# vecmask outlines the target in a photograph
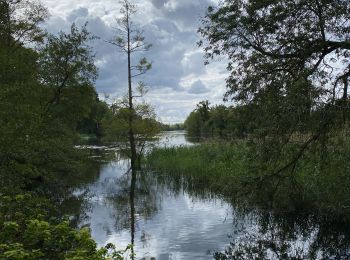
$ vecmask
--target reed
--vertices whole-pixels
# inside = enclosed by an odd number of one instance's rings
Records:
[[[148,167],[158,172],[166,173],[174,178],[181,178],[185,181],[187,186],[208,190],[231,200],[243,200],[254,207],[267,208],[286,213],[313,213],[328,218],[350,221],[350,139],[347,137],[334,142],[327,148],[329,152],[315,153],[315,151],[306,153],[297,165],[294,173],[290,174],[288,172],[262,181],[265,172],[269,172],[273,169],[266,165],[259,171],[247,144],[243,142],[230,143],[216,142],[187,147],[157,148],[147,156],[146,160]]]

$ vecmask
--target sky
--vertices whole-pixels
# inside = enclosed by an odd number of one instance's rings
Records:
[[[223,96],[225,91],[225,78],[227,77],[226,62],[218,60],[206,66],[204,65],[203,50],[196,45],[200,37],[197,32],[200,22],[200,18],[204,16],[208,6],[216,4],[217,0],[136,0],[131,1],[137,5],[138,11],[133,18],[134,23],[142,29],[147,42],[154,46],[147,52],[134,56],[132,62],[136,63],[142,55],[153,63],[152,69],[145,74],[135,79],[135,86],[138,81],[143,81],[148,86],[149,92],[137,102],[145,101],[152,104],[160,121],[169,124],[183,122],[199,101],[208,100],[212,105],[222,103]],[[94,35],[101,38],[91,43],[96,56],[95,62],[99,70],[99,76],[96,82],[96,89],[102,99],[107,95],[111,99],[123,97],[127,92],[127,63],[126,56],[122,53],[118,52],[116,47],[105,42],[116,36],[117,19],[120,15],[120,5],[118,0],[42,0],[43,4],[49,9],[50,17],[44,25],[49,32],[54,34],[62,30],[67,31],[73,22],[80,26],[88,22],[88,30]]]

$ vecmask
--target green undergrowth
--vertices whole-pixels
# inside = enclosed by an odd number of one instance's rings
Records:
[[[52,205],[47,199],[28,193],[15,196],[4,196],[0,194],[0,259],[23,260],[53,259],[78,260],[115,260],[124,259],[123,256],[130,248],[122,251],[117,251],[114,245],[110,244],[103,248],[98,249],[96,243],[91,237],[90,232],[88,228],[77,229],[73,228],[68,220],[52,217],[50,213]]]

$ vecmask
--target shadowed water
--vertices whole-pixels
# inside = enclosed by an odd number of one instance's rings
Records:
[[[232,204],[205,191],[194,188],[188,189],[183,180],[169,176],[164,173],[144,172],[130,173],[128,160],[119,156],[117,149],[97,149],[101,147],[89,147],[97,150],[92,149],[92,156],[99,159],[98,178],[75,192],[85,197],[83,205],[74,215],[79,226],[89,226],[94,240],[101,246],[111,243],[116,244],[118,248],[123,249],[130,243],[134,244],[135,259],[280,259],[347,259],[350,254],[349,247],[349,233],[341,226],[335,224],[323,223],[311,216],[275,216],[271,213],[254,210],[248,211],[237,205]],[[185,138],[184,131],[162,133],[157,146],[169,146],[192,145],[191,140]]]

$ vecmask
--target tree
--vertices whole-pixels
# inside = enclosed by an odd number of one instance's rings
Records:
[[[211,108],[210,113],[210,117],[208,120],[207,124],[210,130],[212,136],[217,135],[221,138],[225,137],[227,133],[228,123],[227,116],[228,118],[229,112],[230,112],[228,108],[223,105],[220,105],[215,107]]]
[[[207,123],[209,119],[210,115],[209,101],[205,100],[198,103],[196,109],[190,113],[190,114],[185,121],[184,126],[185,124],[185,128],[190,136],[195,137],[203,137],[207,135],[208,135]]]
[[[202,101],[197,104],[197,108],[193,111],[190,114],[185,121],[185,128],[190,137],[216,137],[228,139],[229,138],[243,138],[247,134],[249,125],[249,117],[242,112],[247,108],[243,106],[239,107],[227,107],[223,105],[219,105],[211,107],[209,107],[209,101]]]
[[[37,173],[31,169],[31,159],[28,154],[35,142],[33,137],[36,136],[38,117],[40,109],[39,104],[41,88],[37,78],[38,72],[37,63],[38,55],[36,51],[24,46],[30,43],[33,44],[39,44],[45,34],[39,27],[40,23],[47,17],[47,11],[42,5],[33,3],[26,1],[13,1],[8,0],[0,2],[0,134],[0,164],[1,186],[5,190],[12,186],[19,188],[23,188],[24,182]],[[18,190],[12,188],[7,191],[15,190]]]
[[[302,79],[310,81],[318,87],[323,95],[331,94],[332,99],[337,98],[338,88],[342,84],[342,97],[347,98],[347,85],[344,80],[350,78],[349,65],[346,58],[349,54],[350,46],[349,37],[350,27],[349,22],[350,18],[348,1],[336,0],[315,0],[309,1],[305,0],[293,1],[251,1],[226,1],[217,9],[209,8],[208,13],[199,31],[209,44],[205,47],[207,59],[212,58],[216,55],[227,54],[230,59],[228,70],[232,73],[227,81],[229,89],[228,95],[234,94],[236,100],[248,100],[256,97],[259,93],[284,77],[291,78],[295,81]],[[334,68],[337,62],[344,64],[331,79],[329,70],[330,66]],[[326,80],[334,84],[324,84]],[[287,90],[282,84],[279,88]]]
[[[102,127],[104,140],[109,142],[117,140],[120,146],[126,145],[122,147],[125,154],[131,158],[130,144],[129,139],[129,114],[128,97],[120,100],[115,100],[112,104],[110,110],[107,114],[102,122]],[[133,131],[137,156],[136,159],[136,164],[140,165],[141,156],[146,149],[148,144],[151,144],[155,136],[159,133],[161,126],[156,119],[156,115],[154,109],[148,103],[136,103],[134,106]]]
[[[152,44],[147,44],[141,30],[136,27],[132,21],[132,16],[137,12],[136,6],[127,0],[120,1],[122,6],[120,11],[122,15],[122,18],[118,19],[117,38],[107,42],[119,48],[117,49],[127,55],[128,81],[128,132],[130,147],[131,168],[135,168],[139,156],[137,152],[134,129],[135,128],[134,123],[136,115],[134,105],[134,98],[138,96],[134,95],[132,79],[136,77],[144,74],[151,69],[152,65],[146,58],[141,58],[136,66],[132,64],[132,55],[137,52],[148,51]],[[145,87],[143,83],[139,83],[138,88],[141,95],[145,92]]]
[[[226,0],[216,8],[210,7],[199,31],[203,38],[199,45],[205,48],[207,62],[218,55],[226,55],[229,60],[227,68],[231,75],[227,79],[228,90],[224,98],[234,100],[238,104],[247,104],[257,126],[254,132],[269,144],[265,147],[264,160],[268,162],[266,155],[270,154],[276,158],[286,155],[281,151],[286,148],[285,144],[296,138],[296,134],[300,135],[295,153],[290,156],[291,160],[278,168],[275,173],[280,174],[286,170],[295,171],[297,162],[308,148],[317,141],[324,142],[330,137],[329,133],[346,126],[349,116],[348,84],[350,77],[350,64],[348,58],[350,54],[350,6],[347,0],[323,0],[273,1],[244,0],[230,1]]]
[[[102,135],[102,122],[109,112],[109,107],[107,103],[98,99],[97,95],[96,94],[96,98],[92,105],[92,107],[89,116],[79,121],[78,125],[78,129],[79,133],[94,135],[98,140],[101,139]]]
[[[62,201],[68,195],[72,195],[70,190],[75,186],[67,176],[81,177],[84,159],[84,153],[74,148],[75,127],[78,119],[84,118],[88,114],[97,98],[93,85],[93,80],[96,75],[96,69],[87,42],[89,35],[85,29],[79,30],[73,26],[70,34],[61,33],[57,36],[48,36],[39,26],[47,16],[47,11],[39,2],[23,0],[0,0],[0,7],[0,212],[0,259],[123,259],[122,255],[124,251],[116,251],[112,244],[98,250],[87,229],[77,230],[71,227],[72,223],[63,220]]]
[[[81,117],[90,113],[91,105],[97,95],[94,89],[94,82],[97,76],[97,69],[94,63],[94,56],[87,42],[93,39],[84,25],[80,30],[73,24],[69,33],[60,32],[58,36],[48,35],[45,46],[40,51],[41,55],[39,60],[40,68],[40,82],[47,88],[48,100],[44,107],[45,113],[61,113],[62,118],[66,118],[70,117],[70,122],[77,122]]]
[[[33,45],[42,42],[46,32],[39,26],[48,16],[48,12],[46,8],[39,3],[25,0],[0,0],[0,7],[0,72],[1,70],[0,79],[1,88],[5,88],[6,83],[17,81],[18,82],[26,77],[24,76],[32,67],[33,62],[29,59],[35,60],[36,59],[34,51],[30,54],[21,47],[31,44]],[[28,69],[21,65],[21,61],[23,64],[28,62]],[[18,70],[22,70],[22,72],[18,74]]]
[[[0,3],[0,42],[8,47],[13,47],[12,51],[18,47],[24,45],[32,43],[36,43],[42,41],[46,33],[41,29],[39,25],[48,17],[48,11],[43,5],[38,2],[26,0],[2,0]]]

